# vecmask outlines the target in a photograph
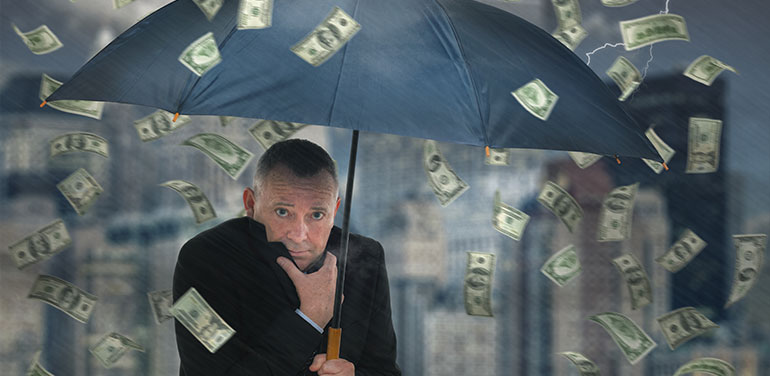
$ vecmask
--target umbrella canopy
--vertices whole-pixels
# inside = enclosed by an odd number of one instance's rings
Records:
[[[274,0],[271,28],[252,30],[237,30],[239,0],[226,0],[211,22],[192,0],[177,0],[163,7],[128,29],[87,63],[46,100],[76,99],[139,104],[188,115],[220,115],[279,120],[399,135],[480,146],[550,149],[647,158],[662,161],[644,134],[645,129],[632,120],[603,81],[573,53],[545,31],[512,14],[472,0]],[[289,49],[312,31],[336,5],[361,24],[361,30],[331,58],[317,67],[307,63]],[[209,32],[213,33],[223,61],[199,77],[177,60],[189,44]],[[532,115],[510,94],[534,79],[540,79],[559,99],[546,121]]]

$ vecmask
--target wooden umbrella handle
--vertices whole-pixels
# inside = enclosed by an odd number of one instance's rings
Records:
[[[328,336],[326,360],[339,359],[339,353],[341,341],[342,328],[328,328]]]

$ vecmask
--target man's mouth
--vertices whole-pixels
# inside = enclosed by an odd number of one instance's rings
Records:
[[[289,250],[290,255],[295,257],[298,256],[304,255],[307,251],[301,251],[303,250],[297,251]]]

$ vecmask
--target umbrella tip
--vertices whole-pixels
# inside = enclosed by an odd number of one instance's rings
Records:
[[[485,146],[485,152],[487,157],[491,156],[490,155],[490,150],[489,146]]]
[[[621,164],[621,162],[617,155],[614,155],[615,158],[617,162],[617,164]]]
[[[669,170],[669,168],[665,162],[662,163],[663,168],[667,171]]]
[[[176,122],[179,116],[179,112],[176,112],[173,118],[173,122]]]
[[[45,100],[40,104],[40,108],[44,107],[46,105],[47,101]]]

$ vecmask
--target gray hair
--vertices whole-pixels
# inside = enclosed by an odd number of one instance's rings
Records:
[[[326,151],[320,146],[308,140],[302,139],[288,139],[274,144],[261,156],[258,162],[256,172],[253,179],[252,188],[258,198],[262,189],[262,185],[271,171],[278,166],[285,166],[296,176],[302,178],[307,178],[312,177],[323,171],[327,171],[333,179],[336,187],[339,187],[336,164]]]

